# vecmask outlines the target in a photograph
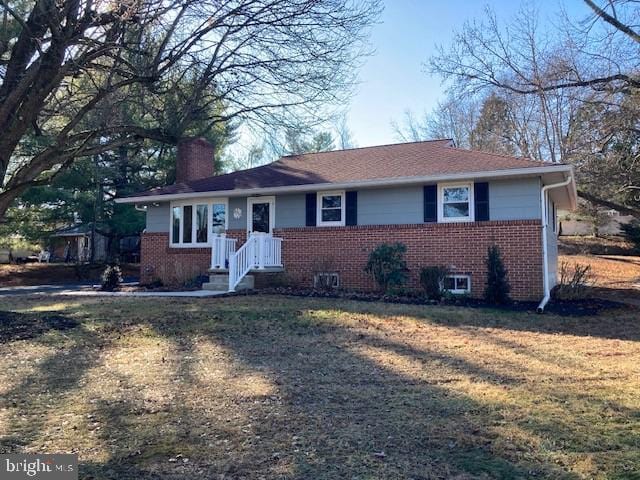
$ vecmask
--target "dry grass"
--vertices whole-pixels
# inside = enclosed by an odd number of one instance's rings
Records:
[[[31,338],[0,343],[0,450],[7,452],[79,452],[82,478],[234,478],[374,479],[391,478],[637,478],[640,467],[640,325],[636,310],[612,311],[598,318],[564,318],[468,309],[371,304],[333,300],[256,296],[201,300],[115,299],[76,299],[67,304],[45,298],[11,297],[2,308],[26,315],[56,315],[77,321],[77,328],[38,332]]]
[[[566,262],[570,265],[576,264],[591,265],[595,283],[592,294],[607,299],[623,301],[640,305],[640,256],[591,255],[560,255],[559,263]]]
[[[634,248],[632,243],[622,236],[593,237],[591,236],[561,236],[559,239],[559,248],[561,253],[569,255],[577,254],[582,255],[634,255]]]

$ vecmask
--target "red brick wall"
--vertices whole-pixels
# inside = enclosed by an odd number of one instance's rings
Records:
[[[332,270],[340,273],[342,287],[351,289],[368,290],[376,288],[372,278],[363,271],[369,252],[382,243],[403,242],[407,247],[406,258],[410,272],[409,287],[419,287],[419,271],[423,266],[446,265],[456,272],[472,275],[472,296],[482,296],[486,277],[485,260],[488,247],[494,243],[500,246],[509,276],[513,298],[521,300],[536,300],[542,296],[542,275],[541,230],[540,221],[490,221],[486,222],[465,223],[338,227],[334,228],[293,228],[276,230],[275,235],[283,238],[283,261],[287,275],[306,286],[312,286],[314,270],[323,269],[322,262],[333,264]]]
[[[381,243],[400,241],[407,246],[406,260],[411,271],[409,286],[419,287],[418,279],[420,268],[426,266],[445,265],[460,273],[470,274],[472,278],[472,296],[482,296],[486,274],[485,261],[488,247],[494,243],[500,246],[509,275],[513,299],[536,300],[542,297],[542,275],[541,230],[540,221],[490,221],[471,223],[429,224],[374,226],[289,228],[276,230],[273,234],[283,238],[283,258],[286,274],[293,280],[309,287],[313,282],[313,271],[329,268],[340,273],[342,287],[351,289],[368,290],[377,288],[371,277],[363,271],[369,252]],[[165,284],[180,283],[178,276],[189,274],[193,277],[206,272],[209,267],[211,252],[209,248],[181,249],[168,247],[168,233],[145,233],[142,238],[141,271],[142,283],[159,277]],[[247,238],[244,230],[227,231],[228,236],[238,239],[239,247]]]
[[[214,147],[206,139],[200,138],[185,138],[179,142],[176,165],[176,181],[177,183],[209,177],[214,175]]]
[[[158,279],[166,285],[179,285],[199,275],[206,274],[210,267],[211,259],[211,248],[169,248],[169,233],[143,233],[141,240],[141,265],[140,282],[145,284]],[[246,230],[231,230],[227,232],[227,236],[238,239],[238,247],[244,243],[246,238]]]

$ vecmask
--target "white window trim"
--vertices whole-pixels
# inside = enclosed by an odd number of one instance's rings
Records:
[[[316,226],[345,226],[346,216],[346,195],[344,189],[339,191],[326,191],[317,193],[317,197]],[[341,196],[341,221],[322,221],[322,200],[323,196]]]
[[[228,198],[200,198],[202,199],[183,200],[170,202],[169,215],[169,244],[171,248],[200,248],[212,245],[213,227],[212,223],[213,217],[213,210],[212,206],[215,204],[225,204],[225,230],[228,229],[229,214],[228,209]],[[179,242],[173,242],[173,207],[183,207],[185,206],[192,206],[192,242],[188,243],[182,242],[184,229],[184,217],[180,223]],[[198,205],[207,205],[207,215],[208,229],[207,242],[196,242],[197,224],[196,220],[197,216],[196,214]]]
[[[459,182],[455,183],[438,183],[438,194],[437,203],[438,217],[437,222],[442,223],[469,222],[475,221],[474,200],[474,186],[473,182]],[[444,188],[454,188],[456,187],[465,187],[469,188],[469,216],[463,217],[444,217]]]
[[[258,197],[247,197],[247,233],[253,233],[252,226],[252,205],[256,203],[270,203],[269,216],[269,229],[271,234],[275,227],[275,216],[276,212],[275,210],[276,196],[260,196]]]
[[[465,294],[471,294],[471,276],[466,274],[451,274],[446,276],[446,278],[452,278],[456,279],[461,278],[467,278],[467,283],[468,289],[456,289],[458,288],[450,289],[445,289],[443,286],[442,290],[452,294],[460,295]]]

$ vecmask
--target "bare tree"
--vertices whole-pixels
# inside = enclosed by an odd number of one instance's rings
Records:
[[[296,122],[315,121],[326,112],[327,106],[341,104],[352,90],[355,68],[366,51],[367,30],[380,12],[379,0],[135,0],[128,2],[95,2],[91,0],[0,0],[0,132],[0,220],[13,200],[29,186],[49,182],[54,175],[79,157],[98,154],[145,138],[171,144],[190,127],[193,118],[206,116],[211,124],[236,120],[265,125],[284,124],[293,117]],[[109,117],[110,105],[134,103],[149,113],[136,123],[125,115]],[[176,97],[170,130],[163,123],[164,113],[153,109],[159,97],[170,93]],[[191,86],[185,90],[176,86],[186,80]]]
[[[467,22],[448,48],[440,48],[429,64],[432,72],[441,74],[450,84],[453,95],[475,97],[495,91],[508,102],[511,121],[516,127],[518,150],[523,155],[541,160],[571,162],[577,166],[581,185],[589,187],[580,195],[610,208],[615,204],[620,211],[635,211],[638,216],[637,200],[630,205],[620,192],[637,185],[640,177],[634,170],[638,149],[638,140],[632,135],[626,135],[622,141],[619,132],[632,132],[638,129],[637,120],[629,122],[629,98],[639,95],[640,45],[635,23],[640,10],[636,1],[612,0],[600,4],[585,0],[585,17],[581,20],[569,19],[566,13],[552,31],[541,27],[538,12],[530,8],[522,10],[511,22],[500,24],[492,11],[488,8],[483,21]],[[621,141],[632,142],[623,146]]]
[[[353,135],[349,127],[348,122],[347,116],[344,112],[337,117],[335,123],[335,127],[337,139],[338,147],[340,149],[344,149],[355,148],[357,145],[353,138]]]

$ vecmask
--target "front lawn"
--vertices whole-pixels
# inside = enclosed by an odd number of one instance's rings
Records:
[[[189,478],[246,479],[299,478],[303,479],[560,478],[640,478],[640,323],[638,311],[607,312],[597,318],[566,318],[485,310],[364,303],[323,299],[252,296],[221,299],[72,299],[20,297],[3,298],[0,315],[0,452],[78,452],[81,464],[81,478],[143,479]]]

